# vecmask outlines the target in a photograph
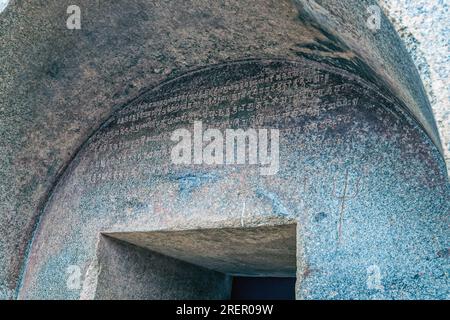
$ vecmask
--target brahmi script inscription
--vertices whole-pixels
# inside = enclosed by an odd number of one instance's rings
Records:
[[[358,107],[371,90],[366,86],[362,86],[352,77],[314,62],[269,61],[251,60],[212,66],[194,71],[168,81],[145,93],[117,112],[90,140],[85,151],[81,156],[90,164],[84,168],[83,176],[86,183],[92,184],[129,179],[146,179],[150,176],[173,174],[186,168],[171,162],[171,151],[174,145],[170,135],[176,130],[182,128],[192,128],[195,121],[201,121],[204,129],[212,128],[224,131],[228,129],[280,130],[280,150],[289,143],[290,137],[301,135],[306,137],[341,130],[352,123],[352,110]],[[365,108],[373,108],[372,103],[365,103]],[[200,165],[193,163],[191,169],[200,168]],[[241,163],[241,167],[245,168],[246,163]],[[303,145],[296,145],[300,150]]]

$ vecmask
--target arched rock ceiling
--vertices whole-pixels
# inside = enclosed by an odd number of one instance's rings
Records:
[[[0,154],[0,237],[0,297],[13,297],[20,279],[24,258],[40,213],[53,186],[80,146],[111,113],[144,89],[155,85],[169,76],[175,76],[195,67],[237,59],[256,57],[286,57],[309,56],[357,73],[366,80],[388,85],[418,119],[437,146],[439,141],[425,93],[416,70],[394,30],[384,17],[381,31],[374,33],[366,28],[367,7],[376,2],[367,0],[331,1],[319,1],[323,10],[314,10],[314,2],[299,0],[233,0],[222,3],[206,0],[192,1],[177,0],[166,2],[134,0],[120,1],[76,1],[82,10],[82,30],[70,30],[66,28],[66,9],[73,1],[59,0],[25,0],[11,2],[0,18]]]

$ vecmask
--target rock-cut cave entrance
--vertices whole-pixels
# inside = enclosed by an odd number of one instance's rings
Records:
[[[98,262],[100,266],[95,297],[97,299],[217,299],[221,300],[236,299],[295,299],[297,231],[297,224],[285,224],[256,227],[164,231],[112,233],[102,234],[98,249]]]

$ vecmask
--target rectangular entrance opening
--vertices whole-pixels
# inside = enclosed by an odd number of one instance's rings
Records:
[[[99,244],[97,258],[102,271],[99,275],[95,299],[218,299],[222,300],[237,299],[275,299],[290,300],[295,298],[295,282],[297,261],[296,252],[297,243],[296,238],[297,232],[296,223],[242,228],[227,228],[169,231],[110,233],[103,236]]]

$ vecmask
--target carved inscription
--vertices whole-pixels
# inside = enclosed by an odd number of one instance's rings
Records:
[[[86,181],[93,184],[106,181],[118,181],[126,178],[141,179],[151,175],[163,175],[173,170],[170,163],[171,132],[177,128],[191,126],[194,121],[200,121],[215,128],[277,128],[286,136],[297,134],[305,135],[328,129],[334,129],[344,126],[352,121],[349,109],[357,107],[360,103],[360,98],[365,94],[364,90],[353,81],[319,66],[279,61],[247,61],[216,66],[193,72],[165,83],[144,94],[129,105],[118,111],[90,141],[87,155],[90,165],[86,170]]]

